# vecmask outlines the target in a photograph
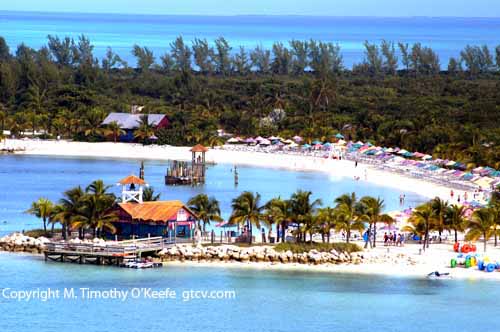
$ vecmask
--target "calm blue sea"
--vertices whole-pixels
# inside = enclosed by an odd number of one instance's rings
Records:
[[[194,187],[188,186],[164,186],[164,178],[168,163],[159,161],[145,161],[145,178],[161,195],[161,199],[178,199],[185,202],[198,193],[206,193],[217,198],[220,202],[223,217],[227,218],[231,211],[231,200],[245,190],[261,193],[262,197],[262,204],[274,197],[288,198],[294,192],[299,189],[312,191],[315,198],[321,198],[325,205],[333,205],[334,198],[342,194],[355,191],[359,197],[364,195],[381,196],[385,201],[387,211],[401,209],[398,196],[402,193],[390,187],[378,186],[362,181],[332,176],[315,172],[298,172],[279,169],[238,166],[239,180],[238,186],[234,186],[233,165],[219,164],[208,167],[206,184]],[[33,201],[43,196],[55,201],[61,198],[61,193],[74,186],[80,185],[84,187],[94,180],[102,179],[108,184],[113,185],[112,191],[119,195],[121,187],[115,185],[122,178],[133,173],[138,174],[140,163],[136,160],[118,159],[96,159],[11,155],[0,155],[0,228],[0,235],[17,230],[40,228],[41,224],[40,220],[24,213]],[[406,206],[415,206],[426,198],[406,191]]]
[[[87,14],[12,12],[0,11],[0,34],[5,37],[12,49],[22,42],[36,49],[46,44],[47,34],[76,37],[81,34],[89,35],[95,46],[95,54],[101,58],[109,45],[133,66],[135,62],[130,51],[135,43],[150,47],[158,57],[169,49],[169,43],[181,34],[188,41],[197,37],[212,40],[220,36],[227,37],[234,49],[241,45],[251,49],[260,44],[268,49],[276,41],[286,42],[292,39],[306,40],[311,39],[340,43],[344,56],[345,64],[349,66],[363,59],[363,41],[379,42],[383,39],[412,43],[420,42],[435,49],[440,56],[442,64],[447,65],[450,56],[457,56],[462,48],[468,44],[485,44],[491,47],[500,44],[500,18],[431,18],[425,17],[403,18],[338,17],[266,16],[239,16],[225,17],[203,16],[163,16],[107,14]]]
[[[169,267],[153,270],[136,270],[73,264],[46,263],[40,258],[14,254],[0,253],[0,294],[18,290],[75,289],[75,295],[80,295],[79,288],[105,291],[110,289],[129,290],[146,287],[161,290],[168,288],[176,292],[177,299],[157,300],[141,297],[124,301],[104,299],[84,300],[80,296],[76,299],[58,299],[45,302],[38,301],[20,302],[0,296],[1,326],[4,331],[35,331],[40,332],[69,331],[104,332],[113,331],[130,332],[141,331],[280,332],[327,331],[359,332],[434,331],[444,332],[499,331],[498,320],[500,289],[497,282],[479,281],[434,280],[336,274],[191,267]],[[235,299],[203,299],[183,301],[183,292],[198,291],[235,291]]]

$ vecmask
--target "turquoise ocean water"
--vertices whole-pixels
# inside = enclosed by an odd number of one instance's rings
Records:
[[[169,162],[163,161],[145,161],[145,178],[161,195],[161,199],[178,199],[185,202],[198,193],[206,193],[217,198],[220,202],[223,217],[227,218],[231,211],[230,206],[231,200],[241,192],[247,190],[260,193],[262,197],[262,204],[274,197],[288,198],[294,192],[299,189],[312,191],[315,198],[321,198],[325,205],[333,205],[334,198],[342,194],[354,191],[360,197],[364,195],[380,196],[385,200],[387,212],[400,209],[399,196],[402,192],[392,188],[378,186],[362,181],[326,175],[322,173],[289,171],[284,169],[258,168],[238,166],[239,184],[235,187],[232,169],[234,165],[220,164],[208,167],[206,185],[193,187],[189,186],[164,186],[164,177]],[[120,179],[133,173],[137,175],[140,167],[140,161],[125,159],[121,160],[105,159],[46,157],[41,156],[2,155],[0,159],[0,184],[5,190],[0,190],[0,235],[16,230],[39,228],[41,224],[35,217],[25,214],[32,201],[44,196],[57,202],[62,192],[76,185],[86,186],[93,180],[100,179],[113,186],[111,190],[119,196],[121,187],[115,185]],[[406,206],[415,206],[426,199],[416,194],[407,192]]]
[[[485,44],[491,47],[500,44],[500,18],[436,18],[424,17],[402,18],[341,17],[263,16],[234,16],[230,17],[198,16],[159,16],[145,15],[42,13],[0,11],[0,33],[14,50],[17,45],[23,42],[32,47],[38,48],[47,43],[47,34],[76,37],[82,33],[90,37],[95,46],[95,54],[101,58],[109,45],[133,66],[135,62],[130,52],[134,43],[150,47],[158,57],[169,49],[169,43],[180,34],[189,41],[197,37],[212,40],[220,36],[226,37],[235,50],[241,45],[251,49],[260,44],[269,49],[274,41],[286,42],[292,39],[306,40],[313,39],[339,43],[343,52],[345,63],[348,67],[363,59],[363,41],[379,42],[383,39],[412,43],[420,42],[435,49],[440,56],[442,64],[447,65],[450,56],[458,56],[461,49],[468,44]]]
[[[3,331],[35,331],[39,332],[72,331],[100,332],[115,331],[127,332],[138,331],[243,331],[289,332],[318,331],[369,332],[378,331],[391,332],[436,331],[445,332],[480,331],[489,332],[498,331],[498,320],[500,288],[496,282],[412,279],[320,273],[263,271],[257,270],[190,267],[170,267],[154,270],[135,270],[74,264],[46,263],[41,259],[21,255],[0,253],[0,292],[8,294],[17,290],[37,290],[74,288],[77,296],[81,287],[104,291],[115,288],[132,291],[136,288],[150,287],[156,290],[170,289],[176,291],[176,299],[157,300],[141,297],[127,300],[111,299],[84,300],[81,296],[75,299],[56,299],[45,302],[34,300],[29,302],[12,300],[0,295],[1,325]],[[235,291],[235,299],[200,299],[183,302],[184,291]]]

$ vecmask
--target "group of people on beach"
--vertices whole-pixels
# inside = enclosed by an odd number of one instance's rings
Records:
[[[483,200],[486,200],[486,195],[484,191],[481,190],[483,189],[475,189],[472,194],[472,199],[475,200],[481,199],[480,198],[482,192],[483,195]],[[459,194],[457,195],[456,200],[459,204],[462,200],[463,197],[463,202],[467,202],[469,198],[469,196],[468,192],[464,192],[463,196],[462,196]],[[450,200],[453,201],[455,196],[455,194],[453,190],[451,190],[450,193]]]
[[[390,233],[392,232],[387,233],[387,231],[384,235],[384,246],[404,246],[404,242],[405,238],[404,239],[404,234],[401,233],[397,234],[396,232]]]

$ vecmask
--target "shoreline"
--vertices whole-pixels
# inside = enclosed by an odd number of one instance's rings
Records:
[[[382,263],[363,262],[358,264],[353,263],[331,264],[333,263],[313,264],[269,262],[242,262],[231,260],[227,261],[203,260],[198,261],[190,260],[174,260],[162,261],[164,270],[170,267],[225,269],[260,271],[317,273],[323,273],[335,275],[352,275],[373,276],[393,278],[406,278],[428,280],[440,280],[473,281],[482,280],[500,282],[500,272],[496,271],[491,273],[481,271],[476,267],[472,267],[468,269],[462,267],[450,268],[448,264],[444,264],[444,260],[442,248],[432,248],[425,254],[421,255],[415,254],[413,255],[409,254],[408,257],[419,257],[427,263],[417,262],[413,265],[393,261]],[[0,250],[0,255],[8,255],[34,258],[44,263],[43,258],[43,254],[36,254],[29,252]],[[436,270],[442,273],[450,273],[451,277],[440,279],[431,279],[427,278],[427,274]],[[393,253],[385,258],[395,260],[398,253]],[[368,251],[360,252],[369,256],[372,252]],[[72,264],[66,263],[50,262],[50,264]],[[382,247],[375,250],[379,251],[387,248]],[[100,266],[107,268],[115,268],[112,266]],[[450,257],[454,256],[450,253]],[[435,257],[436,252],[438,257]]]
[[[475,280],[495,280],[500,281],[500,269],[490,273],[481,270],[476,266],[469,268],[461,266],[451,269],[450,264],[452,258],[457,258],[457,254],[453,250],[451,244],[432,244],[426,252],[421,252],[422,244],[409,243],[402,247],[396,246],[380,246],[350,253],[341,249],[325,251],[320,251],[313,249],[304,252],[276,251],[273,245],[263,246],[241,247],[233,245],[211,245],[207,243],[203,246],[196,246],[192,244],[179,244],[162,250],[148,258],[156,262],[161,262],[166,269],[170,266],[185,267],[200,267],[226,269],[246,269],[272,271],[339,273],[355,275],[376,275],[390,277],[404,277],[426,279],[428,274],[435,271],[442,273],[449,273],[451,277],[446,279]],[[43,261],[45,245],[49,240],[45,238],[31,238],[18,233],[14,233],[7,237],[0,238],[0,254],[20,254],[25,257],[33,257]],[[477,260],[488,260],[493,263],[500,262],[500,248],[490,247],[490,251],[486,253],[477,253]],[[72,263],[55,262],[52,264],[70,264]],[[361,241],[352,242],[362,246]]]
[[[449,194],[452,189],[458,195],[463,195],[464,192],[459,190],[403,175],[377,169],[370,165],[361,163],[356,168],[353,161],[325,159],[317,157],[248,151],[236,151],[218,148],[207,151],[207,162],[225,164],[284,169],[292,171],[301,171],[322,172],[333,178],[338,177],[346,179],[359,177],[360,181],[400,190],[404,192],[412,192],[432,200],[436,196],[449,201]],[[25,150],[14,153],[18,155],[35,155],[65,157],[78,157],[166,161],[170,160],[191,161],[190,147],[159,146],[155,145],[144,146],[140,144],[103,142],[95,143],[66,141],[36,140],[17,140],[7,139],[4,144],[9,148]]]

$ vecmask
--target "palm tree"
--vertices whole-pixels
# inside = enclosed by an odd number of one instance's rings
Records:
[[[448,203],[438,197],[433,198],[430,203],[434,214],[435,224],[436,229],[438,230],[439,236],[439,240],[440,244],[442,242],[441,237],[443,231],[445,227],[445,215],[447,211],[448,207]]]
[[[368,218],[370,233],[374,234],[373,235],[373,247],[376,247],[376,235],[377,223],[381,222],[385,223],[390,224],[394,222],[393,218],[387,214],[383,214],[382,212],[385,206],[384,201],[380,198],[375,198],[370,196],[366,196],[361,198],[360,202],[363,207],[363,212]],[[369,243],[367,241],[366,245]]]
[[[54,205],[49,199],[45,198],[39,198],[37,201],[33,202],[30,208],[26,212],[26,213],[34,215],[38,218],[41,218],[43,222],[43,226],[45,234],[47,231],[47,222],[51,216]]]
[[[86,112],[84,119],[84,123],[85,129],[84,134],[88,137],[97,137],[102,134],[102,130],[100,127],[105,117],[105,113],[99,108],[93,108]]]
[[[468,225],[469,230],[466,235],[466,239],[468,240],[477,241],[482,235],[484,246],[484,252],[486,252],[487,242],[495,230],[495,224],[494,215],[493,211],[489,208],[482,208],[473,212],[471,219]]]
[[[213,147],[218,146],[224,145],[225,141],[224,137],[222,137],[218,135],[212,135],[214,136],[210,136],[210,137],[208,140],[209,145],[213,148]]]
[[[448,206],[444,217],[444,224],[447,229],[454,231],[454,237],[455,243],[458,242],[458,231],[462,232],[465,230],[466,222],[465,216],[466,208],[463,206],[461,206],[455,204]]]
[[[5,107],[3,103],[0,103],[0,134],[2,134],[5,129],[5,126],[7,118],[7,113]]]
[[[113,223],[119,220],[117,213],[114,211],[110,211],[109,208],[108,208],[101,211],[97,214],[95,222],[95,226],[97,230],[97,236],[101,236],[104,229],[108,230],[112,234],[116,233],[116,228]]]
[[[293,219],[292,211],[290,201],[279,198],[274,198],[269,201],[265,206],[265,214],[268,220],[268,223],[272,225],[273,224],[280,225],[282,231],[281,236],[281,240],[284,244],[286,230]]]
[[[202,227],[204,233],[206,230],[206,225],[213,221],[221,221],[219,202],[213,197],[209,197],[205,194],[199,194],[189,199],[188,204],[189,208],[197,215],[199,221],[203,222],[203,228],[199,223],[198,226],[201,230]]]
[[[435,224],[434,213],[431,203],[426,203],[418,207],[413,211],[409,221],[413,226],[403,228],[408,231],[412,231],[418,234],[421,233],[424,237],[423,246],[423,250],[429,247],[429,233]]]
[[[55,118],[52,122],[52,127],[54,130],[57,136],[62,135],[67,129],[68,124],[62,118],[58,117],[59,118]]]
[[[144,115],[140,117],[139,125],[137,129],[134,132],[134,137],[139,140],[144,144],[150,139],[150,137],[154,135],[154,129],[149,122],[149,118],[147,114],[144,114]]]
[[[104,131],[105,135],[110,136],[114,137],[113,138],[114,143],[116,143],[118,139],[121,135],[125,135],[126,133],[122,128],[121,130],[120,124],[116,121],[111,121],[106,127]]]
[[[33,135],[34,136],[39,123],[41,113],[46,109],[46,105],[48,100],[47,95],[47,89],[42,89],[36,84],[30,84],[22,98],[24,99],[23,105],[26,110],[30,110],[27,113],[31,127]]]
[[[345,194],[335,199],[336,206],[334,213],[335,225],[337,231],[346,231],[346,242],[349,243],[350,239],[351,232],[356,230],[361,232],[365,227],[364,223],[370,220],[367,215],[363,213],[363,206],[361,203],[357,202],[355,193],[354,192],[350,194]]]
[[[159,193],[155,193],[155,192],[153,187],[146,187],[143,192],[143,201],[158,201],[160,198],[161,194]]]
[[[323,242],[325,242],[324,237],[326,235],[328,244],[330,241],[330,234],[332,229],[335,229],[335,210],[330,207],[318,209],[317,213],[315,217],[316,219],[315,224],[318,228],[322,235]]]
[[[493,214],[494,224],[495,222],[494,231],[494,246],[497,247],[498,243],[498,236],[500,225],[500,202],[497,202],[492,204],[490,202],[490,207]]]
[[[85,194],[82,199],[82,203],[79,210],[79,214],[75,216],[72,221],[72,226],[81,229],[83,233],[87,229],[89,228],[93,230],[93,237],[100,236],[102,229],[109,229],[113,234],[114,230],[112,222],[116,221],[117,216],[109,212],[114,203],[116,198],[113,194],[106,192],[111,186],[106,186],[102,180],[95,180],[85,189]]]
[[[62,227],[63,238],[66,239],[68,235],[68,231],[72,223],[79,214],[85,193],[80,186],[65,191],[57,206],[55,216],[54,214],[53,219],[61,223]]]
[[[261,196],[258,193],[254,194],[248,191],[245,191],[236,198],[232,200],[232,213],[229,219],[229,223],[233,224],[246,225],[249,233],[249,243],[252,244],[252,235],[253,225],[260,229],[261,223],[266,221],[265,215],[263,213],[265,206],[261,206],[260,203]]]
[[[311,197],[312,193],[309,191],[305,191],[299,190],[292,195],[290,200],[293,217],[293,221],[299,225],[299,234],[298,240],[306,241],[306,234],[308,230],[310,234],[310,240],[312,243],[312,232],[311,232],[314,220],[313,216],[317,209],[322,203],[321,199],[317,199],[311,202]]]

